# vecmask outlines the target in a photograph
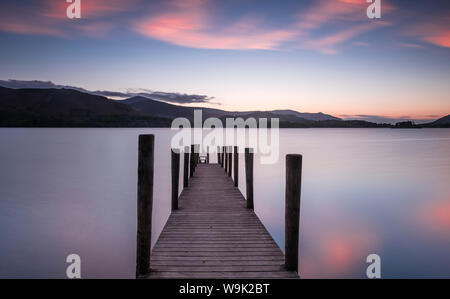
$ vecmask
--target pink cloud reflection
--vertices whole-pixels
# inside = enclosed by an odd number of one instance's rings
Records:
[[[331,277],[350,277],[356,273],[362,272],[366,267],[365,260],[368,254],[372,253],[377,248],[378,242],[377,236],[372,233],[348,229],[344,231],[337,231],[324,235],[318,242],[318,251],[315,256],[306,257],[300,261],[300,266],[301,276],[306,278]]]
[[[340,278],[357,277],[365,272],[367,266],[366,261],[367,255],[379,252],[382,240],[378,231],[373,225],[354,215],[347,215],[338,207],[333,205],[320,212],[320,220],[315,217],[310,219],[304,218],[303,235],[301,235],[299,269],[301,278]],[[311,228],[309,231],[307,227]]]
[[[421,229],[426,231],[431,232],[439,236],[447,237],[450,233],[450,198],[448,199],[443,199],[426,202],[426,203],[418,207],[418,212],[420,221],[419,222]]]

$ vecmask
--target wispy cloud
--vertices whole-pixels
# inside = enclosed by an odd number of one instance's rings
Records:
[[[268,25],[267,16],[259,16],[249,15],[230,22],[227,26],[221,26],[214,22],[215,17],[209,7],[210,1],[205,0],[201,1],[187,1],[186,6],[181,7],[174,2],[170,2],[169,7],[166,11],[161,13],[155,12],[147,17],[140,19],[135,23],[134,28],[137,32],[148,37],[181,46],[209,49],[262,50],[277,50],[288,44],[298,44],[297,48],[313,49],[328,54],[334,54],[338,52],[336,46],[346,41],[354,38],[366,32],[388,25],[388,22],[381,22],[369,21],[365,15],[366,3],[361,0],[322,0],[302,11],[295,14],[290,25],[275,27]],[[337,26],[338,30],[326,35],[315,32],[330,24]],[[385,4],[383,8],[386,13],[394,10],[393,6]]]
[[[66,10],[68,5],[65,1],[47,0],[27,0],[25,1],[4,1],[0,3],[0,31],[25,35],[44,35],[62,38],[82,36],[100,37],[109,35],[117,28],[134,31],[143,36],[180,46],[205,49],[246,50],[278,50],[307,49],[326,54],[335,54],[341,52],[345,46],[370,46],[366,43],[354,40],[361,36],[387,26],[400,26],[398,20],[405,20],[405,29],[397,28],[389,33],[409,38],[394,45],[399,47],[410,48],[419,48],[427,44],[450,48],[450,12],[444,8],[439,14],[427,15],[428,19],[421,18],[417,11],[412,10],[415,15],[405,19],[404,7],[400,10],[388,0],[382,0],[382,20],[369,20],[366,15],[368,3],[364,0],[321,0],[313,1],[306,5],[300,3],[282,22],[274,22],[270,10],[258,13],[241,9],[238,14],[230,14],[214,0],[157,1],[131,0],[102,0],[82,1],[82,19],[74,21],[66,19]],[[399,13],[395,18],[391,17],[393,12]]]
[[[364,33],[377,28],[380,27],[389,25],[389,23],[380,21],[375,23],[364,23],[352,26],[333,33],[320,38],[306,40],[301,43],[301,47],[307,48],[314,49],[321,52],[325,54],[335,54],[339,52],[335,47],[346,41],[356,37]]]
[[[412,24],[410,24],[407,28],[403,30],[403,34],[419,40],[422,42],[430,44],[441,47],[450,48],[450,10],[444,10],[437,15],[433,15],[431,19],[428,15],[425,19],[420,19]]]
[[[423,49],[425,47],[423,46],[418,44],[410,43],[398,43],[399,46],[409,48]]]
[[[364,47],[366,47],[370,45],[369,43],[365,42],[358,41],[354,41],[353,44],[357,46]]]
[[[339,52],[337,46],[349,40],[351,40],[365,33],[379,28],[385,26],[391,25],[388,21],[368,20],[365,12],[367,7],[366,1],[362,0],[339,0],[335,1],[323,0],[319,0],[312,6],[302,11],[298,15],[298,23],[294,26],[299,32],[300,38],[298,43],[301,48],[307,48],[316,50],[325,54],[335,54]],[[383,14],[389,14],[396,8],[387,1],[383,1]],[[333,32],[329,32],[324,34],[317,32],[330,27],[336,28]],[[368,46],[368,44],[363,45]]]
[[[36,89],[47,89],[51,88],[62,89],[62,88],[75,90],[86,93],[108,97],[118,99],[124,99],[132,97],[139,96],[150,98],[156,100],[173,103],[182,104],[205,103],[210,103],[214,98],[209,96],[203,95],[168,92],[154,91],[147,89],[128,89],[125,91],[112,91],[104,90],[90,91],[79,87],[64,85],[58,85],[50,81],[42,81],[34,80],[30,81],[26,80],[0,80],[0,86],[3,87],[15,89],[31,88]]]
[[[277,48],[281,42],[289,40],[295,35],[290,29],[275,29],[265,26],[263,19],[255,16],[249,15],[235,21],[225,27],[213,23],[214,17],[208,7],[209,1],[185,1],[182,5],[177,1],[170,2],[168,12],[156,13],[141,19],[134,24],[134,29],[139,33],[148,37],[168,42],[172,44],[194,48],[215,49],[233,49],[237,50],[256,49],[263,49],[265,50]]]
[[[89,1],[81,1],[82,18],[95,18],[115,15],[126,12],[136,10],[137,6],[140,4],[141,0],[125,0],[127,1],[119,0],[93,0]],[[66,10],[69,5],[66,1],[44,0],[33,1],[40,6],[35,6],[40,15],[50,18],[59,19],[66,19]]]
[[[66,11],[69,4],[65,1],[47,0],[37,0],[33,1],[10,1],[0,3],[0,31],[17,34],[30,35],[45,35],[57,37],[68,37],[80,35],[94,36],[96,37],[106,35],[115,25],[114,19],[109,18],[118,14],[132,11],[138,8],[138,3],[142,0],[130,0],[126,1],[118,0],[106,0],[82,1],[82,19],[76,20],[69,20],[66,15]]]

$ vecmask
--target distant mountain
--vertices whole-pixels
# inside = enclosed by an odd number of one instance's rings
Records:
[[[0,126],[3,127],[156,127],[161,127],[170,126],[171,121],[167,119],[150,116],[134,109],[128,105],[100,96],[93,95],[70,89],[12,89],[0,87]]]
[[[303,118],[309,120],[317,121],[334,120],[341,120],[341,119],[321,112],[317,113],[303,113],[292,110],[273,110],[272,113],[279,115],[292,115]]]
[[[194,116],[194,110],[202,110],[202,115],[203,119],[211,117],[221,118],[230,117],[241,117],[246,118],[251,117],[262,118],[260,117],[268,118],[272,117],[281,119],[279,121],[295,121],[302,122],[305,120],[317,121],[332,120],[339,120],[341,119],[322,113],[303,113],[291,110],[256,111],[245,111],[241,112],[232,111],[228,111],[217,109],[198,107],[190,107],[174,105],[150,99],[145,97],[138,96],[132,98],[120,101],[131,106],[135,109],[149,114],[155,116],[169,118],[184,117],[192,121]]]
[[[446,128],[450,128],[450,114],[430,123],[420,125],[423,127],[427,127]]]
[[[184,117],[192,121],[194,117],[194,110],[201,109],[203,119],[211,117],[218,117],[223,116],[225,112],[221,110],[209,108],[203,108],[182,106],[170,104],[140,96],[136,96],[125,100],[117,101],[128,105],[134,109],[153,116],[165,118],[172,119],[179,117]]]
[[[388,124],[378,124],[371,122],[359,120],[344,120],[322,113],[303,113],[291,110],[255,111],[236,112],[210,108],[190,107],[174,105],[140,96],[120,101],[71,89],[41,89],[12,89],[0,87],[0,127],[170,127],[173,119],[179,117],[184,117],[192,121],[194,117],[194,110],[201,109],[203,120],[210,117],[220,118],[225,125],[226,118],[265,118],[269,120],[277,117],[281,128],[304,128],[317,127],[360,128],[393,127]],[[429,124],[421,125],[419,127],[450,127],[450,115]]]

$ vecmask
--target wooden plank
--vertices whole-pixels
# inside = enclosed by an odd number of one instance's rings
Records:
[[[284,257],[277,255],[270,256],[217,256],[213,257],[209,256],[195,257],[196,256],[188,257],[179,257],[175,256],[169,258],[165,256],[152,256],[152,261],[169,261],[174,262],[191,261],[214,262],[221,262],[221,261],[225,262],[229,261],[232,262],[236,262],[252,261],[256,262],[273,261],[277,261],[284,262]]]
[[[172,212],[151,253],[151,271],[147,278],[256,278],[264,279],[298,278],[298,273],[291,271],[287,271],[284,265],[284,255],[264,226],[253,211],[247,208],[247,202],[238,189],[234,185],[233,181],[219,164],[198,164],[194,175],[189,182],[189,187],[184,189],[180,196],[178,209]]]
[[[270,266],[258,265],[254,266],[250,265],[242,266],[243,265],[225,266],[188,266],[190,265],[182,266],[152,265],[152,271],[177,272],[183,272],[187,271],[192,272],[251,272],[282,271],[284,270],[282,265],[268,265]]]
[[[212,269],[209,267],[220,267],[241,266],[278,266],[278,270],[283,269],[284,265],[284,261],[275,260],[261,261],[199,261],[201,260],[193,261],[185,261],[179,262],[152,260],[151,263],[154,269],[163,269],[167,266],[178,267],[186,267],[190,266],[201,267],[208,267],[208,269]],[[184,269],[178,269],[178,271],[182,271]]]
[[[148,278],[155,278],[159,279],[164,278],[174,279],[179,278],[183,279],[189,278],[198,279],[202,278],[207,279],[212,278],[235,279],[297,279],[299,278],[296,272],[283,271],[253,272],[188,272],[190,271],[182,272],[172,272],[157,271],[151,272]]]

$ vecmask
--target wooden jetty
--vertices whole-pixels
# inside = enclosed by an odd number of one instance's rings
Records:
[[[286,192],[286,203],[289,210],[286,210],[286,257],[253,211],[253,154],[251,150],[246,149],[246,185],[250,184],[246,196],[251,198],[251,202],[246,201],[231,176],[232,159],[231,148],[226,148],[227,154],[222,156],[218,154],[219,160],[225,155],[227,164],[222,160],[215,164],[209,164],[209,149],[207,163],[199,164],[200,159],[198,153],[191,152],[190,171],[191,175],[187,184],[188,169],[184,163],[184,188],[178,199],[179,153],[172,152],[172,212],[153,249],[150,252],[151,210],[153,196],[149,187],[149,177],[153,178],[153,157],[144,157],[148,154],[153,155],[153,149],[149,150],[147,143],[154,144],[154,137],[150,135],[140,135],[139,171],[138,190],[138,211],[137,268],[137,278],[179,278],[264,279],[298,278],[298,238],[301,170],[301,155],[288,155],[288,162],[296,167],[287,166],[287,177],[293,181],[286,186],[292,190]],[[238,150],[234,147],[235,176],[237,172]],[[146,168],[151,174],[141,173]],[[185,159],[189,156],[184,152]]]

